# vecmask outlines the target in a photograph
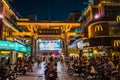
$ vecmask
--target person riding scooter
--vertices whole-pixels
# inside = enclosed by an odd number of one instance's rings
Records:
[[[51,56],[50,61],[47,66],[48,70],[47,68],[47,71],[45,71],[46,76],[46,80],[55,80],[57,77],[57,72],[55,68],[56,63],[54,61],[52,57]]]

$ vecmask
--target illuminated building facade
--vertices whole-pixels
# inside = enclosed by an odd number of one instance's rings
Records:
[[[15,39],[17,41],[20,39],[20,40],[23,40],[23,43],[25,39],[26,41],[29,40],[28,42],[30,42],[32,47],[32,52],[31,52],[32,54],[31,54],[32,56],[36,56],[39,55],[39,53],[41,54],[43,52],[45,51],[45,53],[47,53],[46,51],[47,51],[47,50],[42,50],[47,48],[43,48],[44,46],[42,46],[43,49],[40,48],[38,48],[41,47],[41,45],[39,46],[39,44],[42,44],[42,43],[39,43],[39,41],[43,41],[43,42],[47,40],[50,40],[50,41],[47,42],[51,45],[49,42],[53,42],[51,40],[59,40],[60,39],[65,41],[64,43],[65,45],[68,45],[68,36],[73,35],[76,36],[77,34],[75,32],[71,32],[69,33],[70,30],[73,28],[76,28],[80,26],[80,23],[79,22],[73,22],[71,21],[71,22],[65,22],[65,21],[42,21],[40,20],[40,21],[33,21],[33,20],[25,19],[24,18],[22,19],[18,17],[15,13],[15,12],[13,12],[12,8],[10,7],[10,5],[8,5],[9,3],[8,4],[6,0],[2,0],[2,5],[6,5],[7,7],[2,7],[3,8],[2,13],[5,15],[5,18],[2,19],[7,19],[8,22],[11,22],[9,24],[11,24],[11,27],[13,31],[10,32],[10,30],[9,30],[9,33],[10,35],[9,36],[11,37],[7,39],[13,39],[13,42]],[[62,51],[61,52],[65,53],[65,54],[67,54],[67,47],[62,47]],[[3,38],[4,35],[3,35],[3,32],[2,33],[1,36],[2,36],[1,39],[6,39],[6,36]],[[11,17],[11,15],[13,16],[12,18],[15,17],[14,20],[13,20],[10,18]],[[7,9],[10,10],[10,12],[4,12],[8,10],[4,10]],[[56,43],[53,43],[53,44],[56,44],[56,45],[59,44],[59,42]],[[6,16],[6,14],[9,14],[9,16]],[[51,52],[48,50],[48,52]],[[3,22],[4,20],[1,21]],[[52,50],[54,51],[53,49]],[[12,24],[12,23],[14,23]],[[4,25],[4,24],[2,26]],[[46,45],[45,46],[46,47]],[[50,47],[52,47],[50,46]],[[51,50],[51,48],[50,49]],[[7,29],[7,28],[6,28]],[[14,28],[15,28],[15,29]],[[2,30],[3,31],[3,30]],[[8,36],[8,35],[7,35]],[[63,44],[62,45],[63,45]],[[16,48],[15,48],[16,49]],[[57,48],[56,48],[57,49]],[[61,49],[60,50],[61,50]]]
[[[13,65],[16,61],[17,57],[24,57],[26,55],[30,54],[31,49],[30,47],[25,45],[25,40],[21,39],[23,37],[17,36],[13,36],[15,35],[11,33],[16,32],[21,32],[22,30],[18,27],[17,26],[16,21],[20,19],[20,15],[17,14],[17,12],[15,12],[8,2],[6,1],[8,0],[0,0],[0,58],[2,57],[6,57],[7,59],[10,58],[11,65],[12,63]]]
[[[81,52],[79,51],[83,49],[83,43],[82,38],[83,34],[81,34],[82,32],[82,26],[77,27],[79,28],[73,28],[69,31],[70,33],[70,31],[75,33],[79,35],[70,35],[68,38],[69,42],[68,49],[68,53],[71,55],[77,56],[81,54],[78,54]],[[82,11],[72,11],[72,13],[71,11],[67,20],[68,21],[74,21],[72,22],[76,21],[79,22],[79,18],[82,14]]]
[[[88,56],[89,54],[90,53],[90,55],[92,51],[93,55],[107,55],[111,56],[115,54],[120,56],[119,50],[120,48],[120,0],[93,0],[88,7],[84,13],[81,20],[82,25],[84,29],[84,34],[85,34],[84,38],[87,38],[87,40],[89,43]],[[95,2],[94,3],[94,4],[91,3]],[[89,51],[90,48],[90,52]]]

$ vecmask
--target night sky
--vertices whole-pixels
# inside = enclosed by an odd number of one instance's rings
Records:
[[[24,17],[26,17],[30,14],[36,14],[39,21],[40,20],[50,20],[48,19],[53,20],[58,20],[63,21],[67,20],[68,17],[71,11],[79,11],[84,9],[87,5],[83,3],[88,1],[86,0],[14,0],[11,4],[14,9],[18,12],[19,12],[20,15]]]

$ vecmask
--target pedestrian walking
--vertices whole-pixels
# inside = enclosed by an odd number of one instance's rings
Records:
[[[38,55],[37,62],[37,67],[41,67],[38,65],[40,65],[43,59],[42,60],[42,56],[39,57]]]
[[[61,55],[60,60],[61,66],[64,67],[64,57],[62,56]]]

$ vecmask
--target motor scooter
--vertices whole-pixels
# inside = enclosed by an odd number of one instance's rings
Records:
[[[19,68],[17,64],[14,68],[14,70],[18,73],[16,74],[21,74],[25,75],[27,71],[27,66],[20,67]]]
[[[56,80],[57,77],[58,79],[57,69],[55,69],[51,71],[48,73],[49,67],[49,62],[45,67],[45,79],[48,80]]]
[[[68,75],[71,76],[75,73],[79,73],[79,66],[76,64],[69,64],[67,72]]]

